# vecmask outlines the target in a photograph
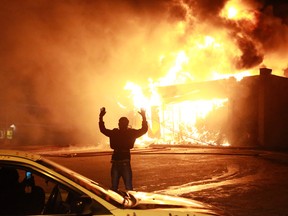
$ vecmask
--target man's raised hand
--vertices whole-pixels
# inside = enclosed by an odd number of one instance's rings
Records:
[[[146,117],[146,113],[145,109],[142,108],[138,113],[141,115],[144,120]]]
[[[102,117],[106,114],[106,110],[105,107],[102,107],[100,110],[100,115],[98,116]]]

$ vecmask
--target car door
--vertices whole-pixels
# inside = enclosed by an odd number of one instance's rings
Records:
[[[49,173],[31,166],[27,166],[17,163],[6,163],[2,164],[0,162],[0,192],[1,190],[0,199],[0,215],[16,214],[21,215],[101,215],[112,215],[110,211],[90,197],[83,193],[80,189],[67,184],[64,180],[53,176]]]

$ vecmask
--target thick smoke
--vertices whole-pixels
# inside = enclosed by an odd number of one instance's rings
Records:
[[[116,103],[121,102],[124,107],[130,103],[124,99],[126,93],[123,89],[126,82],[130,80],[137,83],[146,83],[149,77],[157,79],[164,75],[169,64],[164,67],[159,62],[159,56],[169,53],[187,45],[188,38],[200,29],[204,32],[225,29],[235,41],[241,55],[231,58],[234,62],[234,69],[249,69],[264,63],[266,56],[283,54],[287,49],[287,17],[275,16],[272,4],[260,2],[255,3],[255,10],[258,15],[258,22],[256,27],[252,29],[246,29],[238,23],[229,22],[218,15],[227,1],[221,0],[213,1],[205,0],[148,0],[105,1],[85,0],[2,0],[0,8],[0,26],[1,30],[0,51],[1,94],[0,99],[2,106],[9,104],[11,109],[2,109],[2,114],[12,119],[20,119],[20,123],[59,125],[66,127],[75,134],[80,134],[76,142],[93,144],[101,142],[98,136],[98,121],[99,107],[107,106],[107,127],[116,127],[118,117],[132,111],[133,107],[124,108]],[[188,25],[180,36],[174,28],[176,23],[181,21]],[[27,111],[27,107],[37,109],[42,111]],[[205,30],[200,26],[205,26]]]

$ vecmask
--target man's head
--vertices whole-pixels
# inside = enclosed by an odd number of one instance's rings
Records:
[[[123,129],[127,129],[129,124],[129,121],[127,117],[121,117],[119,120],[118,125],[120,130]]]

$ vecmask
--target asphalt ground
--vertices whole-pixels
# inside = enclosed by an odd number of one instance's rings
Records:
[[[226,147],[212,147],[200,146],[178,145],[153,145],[143,148],[135,148],[131,150],[131,154],[196,154],[223,155],[230,155],[255,156],[264,158],[272,161],[276,161],[282,163],[288,163],[288,150],[265,150],[256,148]],[[90,146],[86,147],[79,147],[75,146],[71,147],[43,146],[45,147],[37,146],[32,146],[30,147],[24,146],[22,147],[15,147],[11,149],[14,149],[28,151],[46,156],[69,157],[85,157],[90,156],[109,155],[113,154],[111,149],[100,149],[94,148]]]

